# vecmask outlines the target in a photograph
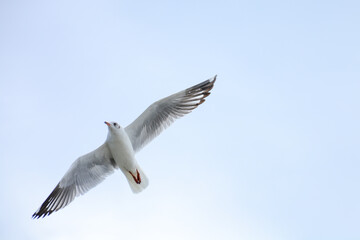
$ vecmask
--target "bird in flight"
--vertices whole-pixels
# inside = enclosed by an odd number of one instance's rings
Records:
[[[103,181],[109,175],[113,173],[116,169],[120,169],[126,177],[131,189],[135,193],[139,193],[147,187],[149,182],[147,177],[140,167],[135,158],[135,154],[139,151],[148,143],[157,136],[175,120],[187,114],[204,102],[206,97],[210,95],[210,91],[213,87],[216,80],[216,75],[213,78],[157,101],[149,106],[142,114],[129,125],[124,128],[115,122],[104,122],[108,127],[108,134],[105,143],[93,151],[80,157],[73,163],[55,188],[41,206],[32,216],[34,219],[47,216],[60,209],[64,208],[78,196],[83,194]]]

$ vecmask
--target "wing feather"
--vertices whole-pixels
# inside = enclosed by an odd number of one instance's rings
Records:
[[[148,143],[162,132],[166,128],[177,119],[189,113],[203,103],[206,97],[210,95],[210,91],[213,87],[216,80],[216,75],[214,77],[196,85],[162,99],[149,106],[138,118],[125,128],[126,131],[131,141],[134,151],[137,152]]]
[[[47,216],[56,211],[63,208],[73,201],[76,197],[85,193],[100,183],[117,168],[110,152],[105,143],[97,149],[85,155],[78,158],[71,166],[67,172],[41,206],[32,216],[34,218],[38,218]]]

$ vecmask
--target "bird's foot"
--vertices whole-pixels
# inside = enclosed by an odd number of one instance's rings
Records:
[[[131,171],[128,172],[132,175],[132,176],[134,180],[137,184],[140,184],[141,183],[141,179],[139,171],[136,169],[137,176],[135,177]]]

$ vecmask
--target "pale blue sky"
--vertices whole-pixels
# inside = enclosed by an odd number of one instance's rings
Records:
[[[360,162],[360,111],[360,3],[356,1],[83,1],[42,1],[0,0],[0,7],[0,187],[0,239],[68,239],[243,239],[247,240],[360,239]],[[137,158],[150,180],[150,186],[137,196],[132,193],[121,172],[117,172],[87,194],[78,198],[67,207],[44,219],[32,221],[31,216],[52,190],[75,159],[102,144],[108,132],[104,120],[115,120],[125,127],[154,101],[216,75],[218,79],[212,93],[200,108],[176,122],[138,154]]]

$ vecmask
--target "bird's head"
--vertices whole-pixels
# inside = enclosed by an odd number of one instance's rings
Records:
[[[116,122],[109,122],[105,121],[104,123],[108,126],[109,130],[112,131],[121,129],[121,126]]]

